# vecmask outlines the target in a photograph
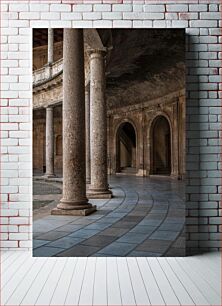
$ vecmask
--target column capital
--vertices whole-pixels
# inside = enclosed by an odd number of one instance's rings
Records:
[[[107,53],[107,48],[103,47],[105,48],[91,48],[87,49],[87,53],[89,54],[90,58],[91,59],[95,57],[104,57]]]
[[[44,108],[48,111],[53,111],[53,106],[52,106],[49,105]]]

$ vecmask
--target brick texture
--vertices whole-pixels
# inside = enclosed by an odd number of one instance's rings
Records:
[[[186,127],[187,153],[187,186],[186,190],[187,206],[187,247],[188,251],[207,250],[218,250],[221,245],[221,212],[220,208],[221,190],[220,134],[221,114],[221,48],[220,43],[222,42],[220,29],[221,7],[219,0],[164,1],[160,0],[83,0],[45,1],[32,0],[28,1],[5,1],[1,2],[1,136],[1,248],[7,249],[26,248],[31,247],[31,152],[31,75],[32,71],[31,58],[32,27],[109,27],[186,28],[187,100],[187,123]]]

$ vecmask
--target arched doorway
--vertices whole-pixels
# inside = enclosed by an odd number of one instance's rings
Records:
[[[132,124],[128,122],[123,122],[119,127],[117,131],[116,138],[116,172],[119,173],[136,173],[136,133],[134,128]]]
[[[151,174],[162,175],[170,175],[171,173],[171,132],[169,123],[167,119],[163,116],[157,116],[159,117],[155,118],[152,124],[151,131]]]

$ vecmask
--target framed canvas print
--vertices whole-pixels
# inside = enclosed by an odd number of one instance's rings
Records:
[[[186,99],[185,86],[185,29],[35,29],[33,31],[33,256],[80,257],[105,257],[116,256],[131,257],[184,256],[186,247],[185,232],[185,177],[186,173],[185,160],[186,149],[185,140]]]

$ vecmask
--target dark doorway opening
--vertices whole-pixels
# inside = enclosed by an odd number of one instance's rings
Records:
[[[168,120],[163,116],[159,116],[153,121],[153,126],[151,130],[151,174],[162,175],[170,175],[171,173],[171,137],[170,126]]]
[[[116,172],[127,173],[136,173],[136,135],[135,130],[132,124],[128,122],[125,122],[120,125],[117,132],[117,141],[116,145],[117,147],[116,153],[117,151],[116,164]]]

